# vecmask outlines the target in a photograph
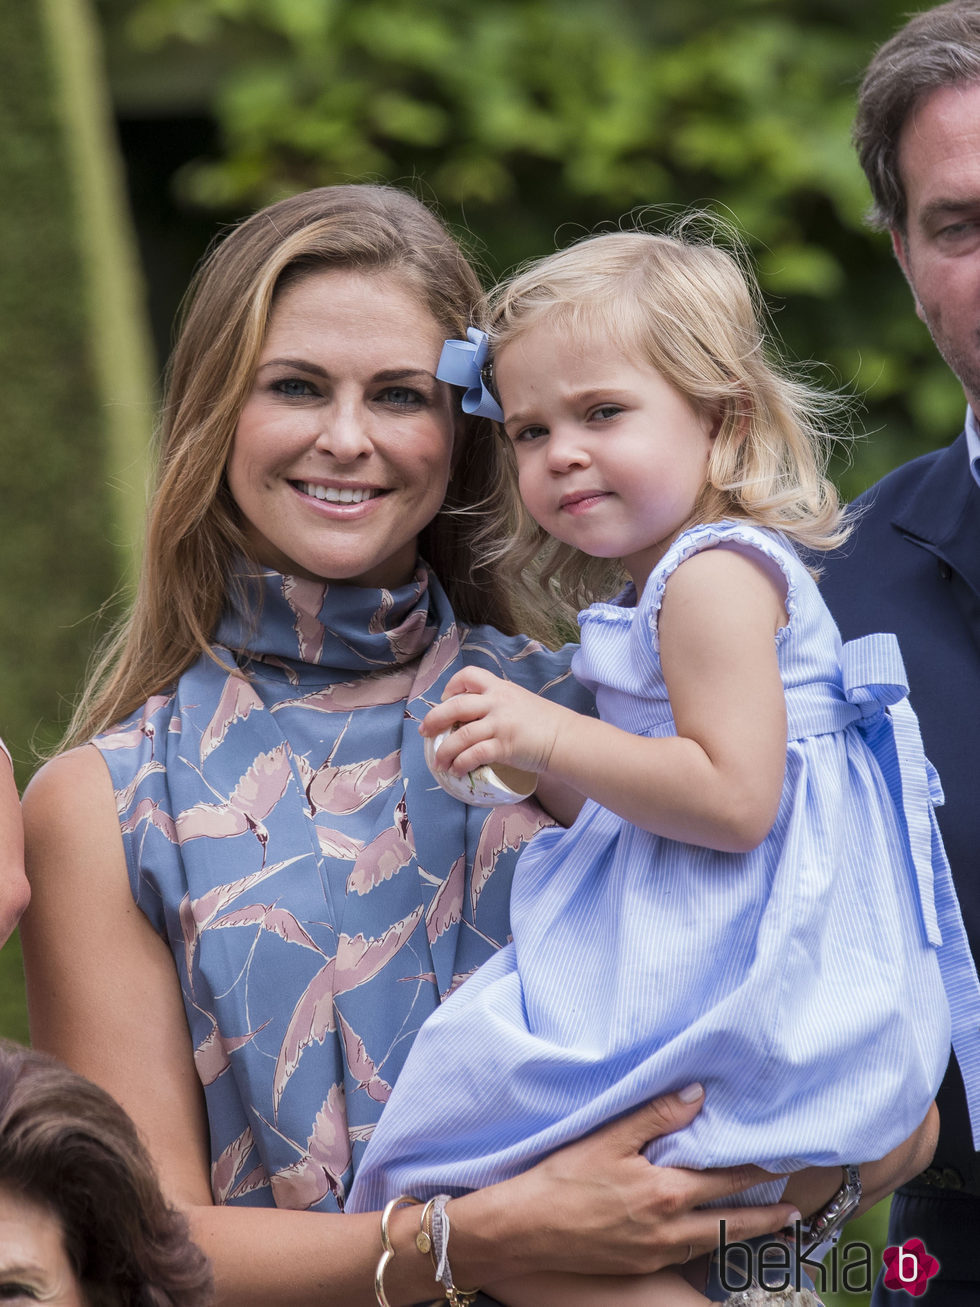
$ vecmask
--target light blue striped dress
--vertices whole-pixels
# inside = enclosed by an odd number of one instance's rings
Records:
[[[772,1172],[875,1159],[906,1138],[923,1118],[945,1071],[952,1032],[976,1122],[980,1119],[980,994],[932,810],[940,797],[936,775],[925,761],[894,636],[872,636],[845,646],[812,578],[784,538],[746,524],[723,523],[694,528],[679,537],[653,573],[638,603],[634,591],[581,613],[582,645],[572,669],[596,693],[601,718],[639,735],[659,737],[676,734],[658,654],[658,619],[665,585],[675,568],[700,549],[722,546],[746,550],[785,581],[788,623],[776,636],[789,720],[786,774],[777,820],[763,844],[748,854],[726,854],[657,837],[589,800],[571,829],[539,833],[519,860],[512,891],[512,939],[425,1022],[365,1155],[347,1209],[375,1208],[397,1192],[457,1194],[511,1176],[549,1152],[659,1093],[700,1079],[706,1090],[705,1107],[688,1129],[653,1142],[647,1155],[658,1164],[709,1167],[753,1161]],[[772,1201],[783,1187],[778,1180],[743,1194],[743,1201]]]

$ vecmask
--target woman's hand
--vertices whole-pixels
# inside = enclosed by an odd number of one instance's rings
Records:
[[[521,1176],[453,1201],[449,1208],[453,1223],[453,1271],[460,1284],[493,1282],[542,1270],[561,1270],[593,1274],[638,1274],[682,1262],[717,1247],[720,1219],[726,1219],[728,1239],[738,1240],[774,1232],[800,1218],[792,1204],[695,1210],[709,1200],[731,1196],[770,1177],[754,1166],[700,1171],[652,1166],[642,1151],[650,1140],[687,1126],[700,1109],[704,1097],[698,1085],[657,1099],[627,1116],[559,1150]]]

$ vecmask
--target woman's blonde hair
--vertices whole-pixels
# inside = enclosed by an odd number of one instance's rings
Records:
[[[488,294],[484,320],[494,354],[543,321],[580,343],[595,339],[613,343],[627,358],[653,368],[717,426],[704,489],[695,508],[694,522],[741,518],[784,533],[807,550],[824,550],[839,545],[847,534],[836,490],[825,474],[833,439],[828,421],[843,410],[842,397],[797,380],[773,359],[761,327],[764,312],[755,279],[738,258],[712,242],[720,223],[704,214],[687,215],[666,235],[637,230],[595,235],[528,265]],[[498,565],[520,580],[515,599],[525,611],[547,597],[564,617],[599,598],[606,598],[623,582],[622,568],[606,559],[594,559],[549,536],[528,514],[520,499],[513,448],[505,440],[498,450],[500,488],[495,500],[498,534],[484,544]]]
[[[200,267],[188,292],[180,332],[168,369],[159,430],[159,469],[150,509],[142,569],[132,613],[96,664],[65,743],[79,743],[124,717],[152,695],[166,689],[208,647],[227,597],[230,571],[235,555],[251,556],[238,512],[227,486],[225,467],[240,414],[250,391],[277,292],[307,275],[338,269],[390,276],[413,291],[449,337],[462,336],[482,295],[481,283],[457,242],[430,211],[409,193],[385,186],[347,185],[312,190],[286,199],[253,215],[213,248]],[[509,633],[517,630],[507,592],[481,560],[474,544],[474,517],[454,510],[474,503],[483,494],[487,449],[495,443],[489,422],[459,415],[453,472],[444,511],[423,531],[419,548],[444,585],[457,615],[463,620],[491,622]]]

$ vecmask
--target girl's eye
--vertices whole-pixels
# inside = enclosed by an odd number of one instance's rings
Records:
[[[542,426],[528,426],[515,432],[512,438],[513,443],[517,444],[530,442],[547,434],[547,429]]]
[[[312,385],[308,382],[299,378],[288,377],[279,379],[273,382],[271,387],[273,391],[288,398],[306,398],[315,393]]]
[[[593,420],[604,421],[608,421],[616,417],[623,411],[621,406],[613,404],[605,404],[599,406],[592,410],[590,416]]]

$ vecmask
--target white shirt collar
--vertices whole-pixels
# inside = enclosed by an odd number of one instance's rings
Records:
[[[972,409],[968,406],[965,425],[968,454],[972,474],[975,481],[980,485],[980,425]]]

